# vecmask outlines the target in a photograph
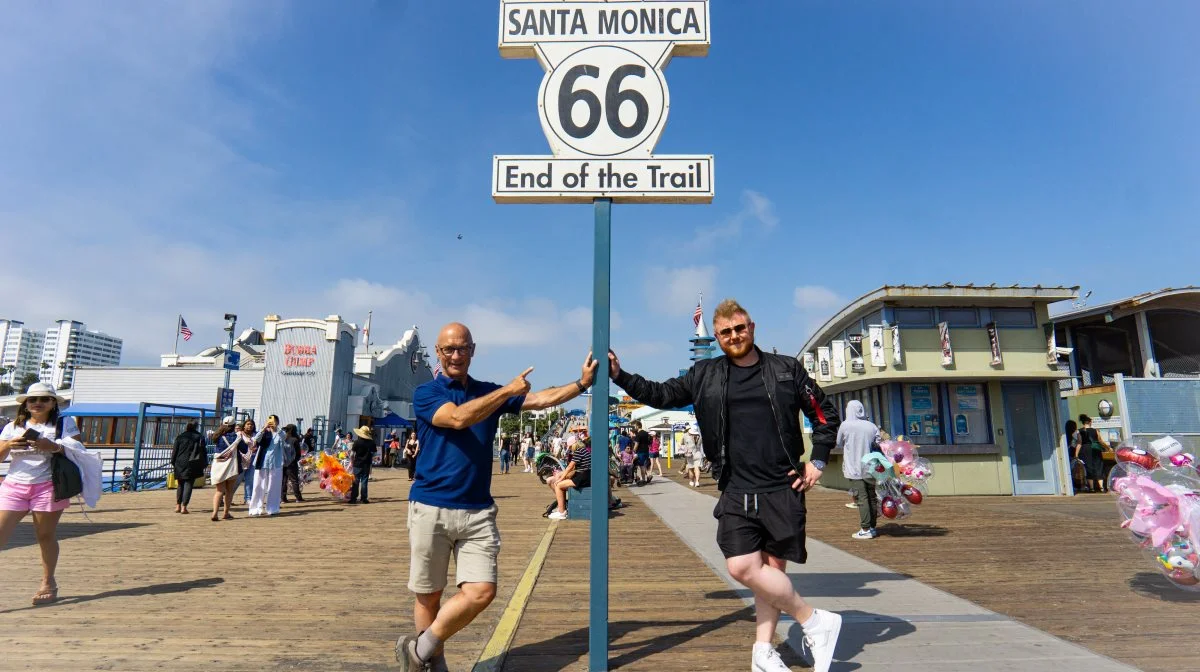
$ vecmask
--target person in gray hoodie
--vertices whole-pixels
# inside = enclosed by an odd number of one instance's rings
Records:
[[[852,400],[847,403],[844,418],[839,428],[835,446],[842,450],[843,464],[843,474],[850,483],[851,490],[855,492],[860,518],[860,529],[851,538],[863,540],[876,538],[877,534],[875,528],[877,520],[877,499],[874,483],[864,479],[862,459],[882,441],[879,428],[867,419],[863,404],[857,400]]]

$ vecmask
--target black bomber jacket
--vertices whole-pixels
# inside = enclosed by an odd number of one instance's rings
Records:
[[[651,381],[622,369],[614,382],[638,402],[660,409],[680,408],[693,404],[700,429],[705,456],[720,468],[718,488],[723,491],[730,478],[729,470],[726,391],[730,364],[726,355],[718,358],[698,361],[681,376],[662,382]],[[799,473],[798,462],[805,451],[800,413],[804,413],[812,425],[812,459],[827,462],[835,444],[840,421],[837,410],[796,358],[758,351],[762,364],[763,381],[775,416],[781,446]]]

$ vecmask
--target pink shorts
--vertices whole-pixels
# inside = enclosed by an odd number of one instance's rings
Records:
[[[49,481],[35,484],[23,484],[14,482],[6,478],[0,485],[0,510],[9,511],[18,511],[53,512],[65,510],[70,506],[70,499],[55,500],[53,494],[53,483]]]

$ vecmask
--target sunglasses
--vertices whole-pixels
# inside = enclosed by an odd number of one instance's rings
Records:
[[[469,355],[473,354],[475,348],[474,344],[463,346],[437,346],[438,350],[444,355],[448,356],[459,355]]]
[[[30,403],[50,403],[54,401],[54,397],[27,397],[26,400]]]
[[[739,335],[746,333],[749,327],[749,325],[745,323],[737,324],[718,331],[717,335],[723,339],[727,339],[735,333]]]

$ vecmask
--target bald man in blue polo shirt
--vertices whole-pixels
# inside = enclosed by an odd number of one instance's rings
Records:
[[[579,379],[565,385],[531,393],[527,377],[534,369],[530,367],[504,386],[471,378],[467,373],[476,348],[469,330],[464,324],[450,323],[439,332],[436,348],[443,374],[417,388],[413,396],[419,447],[415,480],[409,494],[408,525],[411,549],[409,589],[415,594],[414,623],[418,634],[401,636],[396,645],[396,657],[402,671],[425,672],[446,669],[442,643],[475,619],[495,598],[500,537],[496,523],[496,507],[490,491],[494,440],[501,415],[557,406],[582,394],[593,382],[598,364],[589,354]],[[449,557],[455,556],[458,593],[442,606],[441,597],[446,585]]]

